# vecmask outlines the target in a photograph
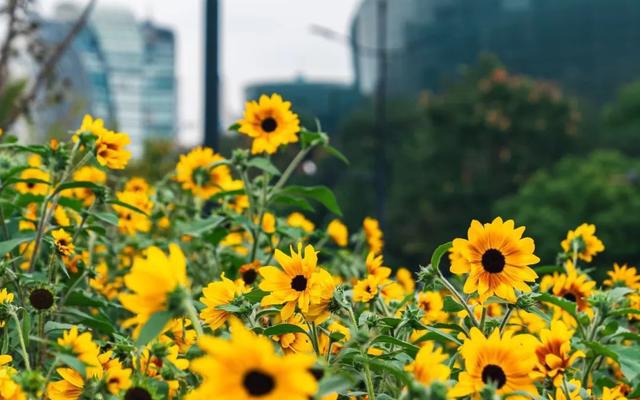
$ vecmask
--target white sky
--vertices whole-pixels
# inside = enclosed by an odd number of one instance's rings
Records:
[[[345,82],[352,81],[352,68],[350,52],[346,44],[332,42],[312,34],[309,28],[311,24],[318,24],[348,35],[351,19],[359,0],[221,0],[221,77],[223,124],[233,121],[242,110],[244,97],[243,89],[247,84],[264,81],[293,79],[301,75],[310,80],[323,79]],[[97,0],[103,4],[115,3],[130,7],[140,19],[150,17],[154,22],[171,27],[176,32],[178,49],[177,72],[179,83],[179,120],[180,141],[186,144],[200,143],[202,133],[203,79],[203,36],[204,0]],[[46,12],[50,12],[59,1],[53,0],[40,0]],[[85,5],[88,0],[74,0]]]

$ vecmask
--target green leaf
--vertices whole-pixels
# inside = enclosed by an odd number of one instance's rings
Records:
[[[81,306],[100,307],[104,306],[104,302],[96,300],[95,296],[90,296],[86,293],[80,290],[76,290],[69,295],[65,301],[63,305],[74,306]]]
[[[455,337],[434,327],[428,326],[418,322],[415,322],[418,329],[425,330],[429,331],[431,333],[428,333],[419,338],[416,342],[419,342],[436,337],[450,341],[458,345],[462,345],[462,343]]]
[[[350,163],[348,159],[344,154],[334,147],[329,145],[327,145],[322,148],[328,153],[341,161],[346,165],[349,165]]]
[[[640,309],[633,308],[629,307],[624,307],[626,308],[622,308],[611,311],[608,315],[611,316],[625,316],[629,314],[640,314]]]
[[[74,325],[72,324],[56,322],[57,321],[47,321],[45,324],[44,328],[45,334],[47,334],[54,331],[62,331],[71,329]]]
[[[153,314],[142,328],[136,343],[139,346],[143,346],[145,345],[157,337],[162,331],[166,325],[171,319],[173,317],[173,313],[169,311],[161,311]]]
[[[243,295],[246,300],[253,304],[259,303],[259,302],[269,293],[257,288],[255,289],[254,289],[250,292]]]
[[[327,134],[323,132],[314,132],[306,130],[301,130],[299,134],[301,141],[301,148],[307,148],[313,145],[320,144],[324,144],[328,143],[329,139]]]
[[[565,299],[554,296],[548,293],[538,293],[533,296],[540,301],[553,304],[559,307],[568,313],[574,318],[577,319],[577,314],[576,303]]]
[[[147,213],[137,207],[134,206],[116,199],[111,199],[106,201],[109,204],[123,207],[139,213],[148,216]]]
[[[101,190],[102,188],[101,186],[89,181],[74,181],[70,182],[67,182],[60,185],[56,188],[55,193],[58,193],[65,190],[77,188],[86,188],[94,190]]]
[[[291,324],[278,324],[265,329],[263,333],[266,336],[280,335],[290,333],[302,333],[307,334],[306,330],[301,327],[297,325]]]
[[[626,295],[633,292],[634,291],[629,288],[625,287],[616,287],[606,292],[606,294],[610,304],[615,304],[619,303],[624,299]]]
[[[305,187],[303,186],[288,186],[279,192],[289,196],[309,198],[319,202],[327,208],[328,210],[337,215],[342,216],[342,213],[335,197],[335,196],[331,190],[324,186]]]
[[[224,304],[216,306],[216,309],[232,313],[238,313],[243,311],[243,308],[240,307],[232,304]]]
[[[356,379],[349,375],[343,374],[336,374],[334,375],[325,376],[319,383],[318,393],[317,391],[316,397],[321,398],[330,394],[337,393],[341,393],[351,388],[356,383]]]
[[[225,221],[225,217],[214,215],[206,219],[194,221],[188,224],[182,225],[180,227],[180,232],[191,236],[198,237],[203,234],[216,228],[223,222]]]
[[[86,377],[86,368],[84,363],[77,358],[68,354],[62,353],[55,353],[55,355],[59,360],[79,373],[84,377]]]
[[[447,253],[452,246],[452,242],[447,242],[437,247],[433,253],[431,259],[431,264],[434,269],[438,271],[440,263],[442,256]]]
[[[118,226],[119,220],[118,221],[118,216],[113,213],[109,212],[98,212],[94,213],[91,213],[91,215],[100,220],[106,223],[114,226]]]
[[[310,212],[315,212],[314,208],[308,201],[303,198],[296,197],[282,194],[283,193],[278,193],[273,199],[273,203],[282,204],[294,208],[299,209]]]
[[[110,335],[114,333],[116,329],[113,323],[102,313],[95,315],[90,315],[86,313],[75,308],[70,307],[64,309],[64,313],[71,315],[77,318],[78,322],[96,330],[100,332],[105,333]]]
[[[443,306],[443,310],[446,312],[451,313],[455,313],[464,310],[464,306],[463,306],[456,301],[450,296],[446,296],[445,298],[444,296]]]
[[[410,357],[415,358],[417,353],[419,349],[418,347],[412,344],[403,341],[388,335],[382,335],[375,338],[371,343],[372,345],[375,343],[384,343],[393,344],[403,348],[404,352],[410,356]]]
[[[262,157],[257,157],[249,160],[247,163],[248,166],[256,168],[266,172],[274,176],[281,175],[281,172],[272,163],[269,159]]]
[[[560,272],[564,270],[564,267],[559,265],[547,265],[543,266],[539,266],[534,268],[535,272],[539,275],[552,274],[550,273],[556,272]]]
[[[22,237],[11,239],[4,241],[0,242],[0,255],[3,255],[11,251],[16,247],[22,243],[31,241],[35,239],[35,233],[30,233]]]
[[[231,125],[227,128],[230,131],[238,131],[241,125],[239,123],[235,123]]]
[[[619,363],[623,373],[629,382],[637,382],[640,377],[640,349],[638,346],[630,347],[619,345],[611,345],[606,346],[617,355],[617,360]]]

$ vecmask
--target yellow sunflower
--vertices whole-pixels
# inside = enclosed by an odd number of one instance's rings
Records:
[[[146,214],[140,212],[124,206],[114,204],[113,208],[118,216],[118,226],[121,233],[129,235],[134,235],[139,232],[149,232],[151,226],[151,222],[148,216],[151,212],[153,207],[153,203],[145,193],[125,191],[116,193],[117,199],[121,202],[135,207]]]
[[[62,380],[51,382],[47,385],[47,395],[50,400],[75,400],[80,398],[84,390],[84,380],[81,374],[73,369],[69,368],[59,368],[55,370],[62,379]]]
[[[38,168],[28,168],[21,172],[20,179],[25,181],[18,182],[16,185],[16,190],[22,194],[45,195],[49,194],[50,187],[48,182],[50,178],[49,173]]]
[[[548,394],[548,400],[582,400],[586,398],[591,398],[591,389],[583,390],[581,386],[581,382],[577,379],[573,379],[568,381],[566,387],[566,393],[564,387],[557,387],[555,391],[555,395]],[[586,396],[585,398],[583,395],[583,391]]]
[[[444,304],[442,296],[439,292],[435,291],[419,292],[417,299],[417,305],[423,310],[424,314],[421,320],[424,324],[429,324],[437,322],[445,322],[448,317],[447,313],[443,311]]]
[[[566,260],[565,265],[566,273],[559,273],[557,272],[552,275],[547,275],[541,280],[540,287],[540,291],[549,291],[554,295],[576,303],[578,311],[590,312],[590,307],[588,302],[588,298],[591,294],[597,282],[591,280],[586,274],[579,273],[574,266],[571,260]],[[574,327],[576,322],[570,315],[559,307],[553,306],[555,311],[554,318],[560,318],[571,327]]]
[[[529,266],[539,262],[539,258],[533,254],[535,247],[533,239],[522,237],[525,227],[516,228],[513,220],[504,221],[498,216],[492,222],[483,225],[475,219],[468,230],[468,239],[454,239],[452,252],[458,252],[470,265],[470,272],[463,289],[465,293],[478,293],[480,299],[483,303],[490,295],[495,295],[511,302],[517,301],[514,289],[529,293],[531,289],[526,282],[534,282],[538,275]],[[460,268],[455,263],[452,269]]]
[[[405,370],[409,371],[415,376],[416,380],[427,386],[432,384],[434,382],[444,382],[448,379],[450,372],[450,368],[443,363],[448,359],[448,355],[443,353],[441,348],[434,348],[434,342],[427,341],[419,350],[414,361],[405,367]]]
[[[640,289],[640,275],[638,275],[636,267],[630,267],[625,264],[621,266],[616,263],[614,263],[613,271],[608,271],[607,274],[610,277],[603,282],[605,286],[612,287],[625,286],[631,289]]]
[[[258,271],[260,267],[260,262],[256,260],[250,263],[245,264],[240,267],[238,271],[239,278],[245,286],[249,286],[253,285],[256,281],[258,277]]]
[[[264,280],[259,284],[259,288],[270,293],[262,299],[261,306],[284,304],[281,313],[281,319],[286,320],[293,314],[297,305],[301,312],[308,313],[310,304],[319,304],[323,298],[320,297],[323,281],[328,276],[320,273],[322,269],[317,267],[317,254],[312,245],[305,246],[303,257],[301,242],[299,243],[297,252],[291,247],[289,256],[277,249],[274,256],[282,268],[282,270],[274,266],[266,266],[259,269],[259,273]]]
[[[227,165],[213,165],[226,160],[220,154],[216,153],[210,148],[197,147],[185,155],[181,155],[178,163],[176,167],[176,181],[180,183],[183,189],[191,191],[193,195],[204,200],[208,199],[215,194],[223,191],[230,190],[229,186],[234,185],[230,170]]]
[[[246,103],[243,119],[238,122],[239,126],[238,131],[252,138],[252,154],[266,153],[271,154],[275,153],[280,146],[299,141],[297,135],[300,130],[299,116],[291,111],[291,103],[283,100],[281,96],[277,94],[272,94],[271,98],[263,94],[258,101],[250,101]]]
[[[410,294],[414,292],[415,288],[415,282],[412,272],[408,269],[400,266],[396,272],[396,279],[398,283],[402,286],[406,294]]]
[[[586,262],[591,262],[593,257],[598,253],[604,251],[605,247],[602,241],[595,236],[596,229],[595,225],[583,223],[574,230],[570,230],[567,234],[567,238],[560,243],[565,253],[571,254],[575,251],[578,257]]]
[[[91,166],[83,166],[76,171],[73,175],[73,181],[85,181],[97,184],[105,184],[107,180],[107,174],[101,169]],[[90,206],[95,199],[95,195],[92,189],[88,188],[74,188],[66,191],[63,194],[69,193],[71,196],[83,201],[84,206]]]
[[[78,140],[78,136],[83,133],[88,133],[94,136],[98,137],[102,135],[106,130],[104,126],[104,121],[98,117],[94,119],[91,115],[87,114],[83,118],[81,125],[76,131],[73,137],[73,141],[75,142]]]
[[[151,315],[159,311],[167,310],[169,297],[177,288],[188,288],[188,280],[186,272],[186,260],[182,251],[178,245],[171,243],[168,256],[158,247],[152,246],[146,249],[146,257],[135,257],[131,271],[124,277],[125,286],[133,293],[124,293],[119,295],[119,299],[124,308],[134,313],[134,317],[125,322],[124,326],[137,325],[144,325]]]
[[[536,346],[535,351],[538,361],[537,365],[535,368],[534,376],[538,376],[542,378],[547,377],[551,379],[556,387],[560,386],[567,368],[570,368],[577,359],[586,355],[583,352],[578,350],[571,354],[571,341],[574,331],[570,330],[561,320],[552,321],[550,329],[543,329],[540,333],[540,338],[541,342]]]
[[[268,234],[272,234],[275,233],[276,229],[276,223],[277,221],[275,215],[269,212],[265,212],[263,215],[261,223],[261,227],[264,232]]]
[[[370,302],[378,294],[379,290],[378,286],[380,281],[373,275],[368,275],[367,277],[361,280],[357,281],[353,288],[353,300],[357,302],[361,302],[366,303]]]
[[[7,364],[12,361],[12,357],[9,355],[0,355],[0,399],[5,400],[26,400],[28,399],[27,395],[23,392],[22,387],[14,379],[18,371]]]
[[[186,400],[283,400],[306,400],[312,397],[317,390],[318,385],[310,370],[314,362],[313,355],[300,353],[278,356],[270,339],[255,334],[243,326],[241,322],[234,319],[231,323],[231,340],[205,336],[200,339],[199,345],[206,355],[192,362],[191,369],[202,377],[202,384],[186,396]]]
[[[299,228],[308,233],[312,233],[316,226],[301,213],[297,212],[292,212],[287,218],[287,224],[292,227]]]
[[[131,157],[131,153],[125,148],[130,142],[130,137],[126,134],[107,130],[96,139],[96,158],[99,164],[108,168],[117,170],[124,169]]]
[[[300,332],[293,333],[289,333],[273,336],[272,339],[278,342],[285,354],[298,353],[311,353],[314,351],[313,346],[307,334]],[[294,325],[304,329],[306,329],[305,320],[301,314],[295,314],[285,321],[279,321],[276,319],[275,323],[284,323]]]
[[[517,335],[513,336],[511,332],[505,332],[501,337],[499,329],[495,329],[488,338],[483,335],[481,331],[474,327],[470,333],[470,337],[466,339],[460,349],[461,354],[465,362],[465,370],[460,373],[457,384],[447,393],[454,397],[472,396],[476,398],[484,386],[492,383],[496,389],[496,393],[500,395],[520,391],[525,391],[537,397],[538,393],[531,376],[531,372],[536,364],[536,357],[532,346],[536,341],[535,337],[528,335]],[[528,399],[529,397],[517,395],[508,397],[514,399]]]
[[[213,331],[223,325],[232,314],[224,310],[218,309],[219,306],[231,304],[236,298],[245,292],[245,285],[240,282],[236,283],[227,278],[222,274],[220,281],[212,282],[203,290],[203,296],[199,299],[206,306],[200,311],[200,316],[209,326]]]
[[[75,356],[87,366],[86,373],[87,377],[96,377],[101,378],[103,371],[98,357],[99,355],[99,347],[93,340],[92,334],[88,332],[79,333],[78,326],[73,326],[72,328],[63,332],[63,336],[57,340],[58,344],[71,350]]]
[[[71,235],[63,229],[59,229],[51,232],[56,250],[59,255],[64,256],[68,256],[74,253],[75,249],[72,239]]]
[[[336,244],[341,247],[346,247],[348,244],[348,230],[345,224],[338,219],[333,219],[327,227],[327,233]]]
[[[383,238],[383,234],[378,220],[370,217],[366,217],[363,221],[363,227],[367,243],[369,247],[370,251],[377,254],[381,252],[384,244]]]
[[[153,190],[149,184],[144,178],[138,177],[131,177],[125,184],[124,191],[145,193],[143,194],[149,195],[153,194]]]
[[[383,266],[384,260],[382,255],[376,255],[376,252],[370,251],[367,256],[365,262],[365,266],[368,274],[376,277],[380,281],[386,280],[391,274],[391,268]]]

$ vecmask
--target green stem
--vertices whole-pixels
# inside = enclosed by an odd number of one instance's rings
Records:
[[[24,337],[21,324],[15,311],[15,310],[11,309],[9,313],[13,319],[16,325],[17,334],[19,341],[23,359],[24,359],[25,365],[28,371],[31,371],[31,368],[29,359],[29,355],[26,348]]]
[[[467,303],[462,296],[448,280],[442,275],[441,271],[437,270],[438,277],[441,282],[454,296],[458,301],[465,309],[472,323],[476,328],[481,329],[481,328],[473,312]]]
[[[375,391],[374,387],[371,373],[369,365],[367,360],[364,364],[365,382],[367,389],[368,396],[369,400],[375,400]]]
[[[504,317],[502,321],[501,322],[499,329],[500,334],[502,334],[514,309],[514,307],[510,305],[509,305]]]
[[[193,325],[198,337],[202,336],[204,332],[202,327],[200,323],[199,317],[196,310],[190,297],[187,297],[184,302],[184,308]]]
[[[272,190],[272,194],[284,186],[292,174],[307,155],[313,148],[315,146],[311,146],[305,149],[301,149],[288,166],[277,182],[274,186]]]

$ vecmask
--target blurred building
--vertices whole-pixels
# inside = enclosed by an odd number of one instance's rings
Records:
[[[345,115],[356,105],[360,97],[357,91],[352,85],[330,82],[310,82],[301,77],[293,81],[273,82],[266,82],[254,84],[246,88],[245,94],[247,100],[256,100],[263,94],[270,95],[274,93],[280,94],[286,100],[292,103],[293,111],[299,115],[302,124],[309,129],[316,129],[316,118],[321,122],[323,131],[329,134],[336,132],[340,122],[340,116]]]
[[[632,0],[441,0],[387,0],[387,28],[389,57],[388,80],[389,90],[398,94],[414,94],[425,89],[437,90],[454,77],[461,66],[475,63],[482,52],[493,53],[512,71],[554,81],[574,93],[596,102],[608,100],[619,86],[640,78],[640,53],[636,50],[640,44],[640,2]],[[352,30],[355,44],[375,47],[377,26],[376,5],[379,0],[364,0],[353,19]],[[371,93],[377,78],[375,58],[367,56],[355,45],[354,52],[355,74],[359,89],[364,93]]]
[[[39,94],[37,107],[41,112],[36,118],[37,130],[45,134],[52,129],[64,132],[78,125],[86,112],[104,119],[108,126],[128,134],[131,139],[130,149],[135,157],[142,154],[144,139],[161,137],[170,139],[176,136],[177,102],[177,88],[175,74],[175,42],[173,33],[169,29],[157,27],[150,22],[139,23],[128,8],[108,5],[96,7],[86,26],[81,30],[63,56],[56,68],[54,84]],[[52,19],[43,19],[40,23],[39,35],[44,45],[51,49],[60,43],[79,16],[82,10],[73,3],[63,3],[58,6]]]
[[[157,26],[147,20],[142,26],[142,31],[144,46],[143,63],[144,78],[142,92],[142,112],[144,137],[172,139],[176,136],[177,106],[177,95],[175,67],[175,40],[173,31]]]

